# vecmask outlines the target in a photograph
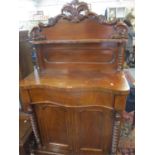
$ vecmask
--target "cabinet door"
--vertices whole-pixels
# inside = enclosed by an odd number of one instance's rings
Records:
[[[44,103],[42,104],[36,104],[33,106],[35,113],[37,121],[37,123],[40,135],[41,142],[43,150],[51,151],[52,152],[65,154],[69,155],[72,151],[72,148],[70,134],[70,130],[69,126],[70,122],[69,117],[69,112],[65,107]]]
[[[75,120],[76,128],[75,126],[76,134],[76,154],[81,155],[106,155],[110,154],[111,145],[112,137],[113,114],[113,110],[106,108],[100,107],[96,107],[90,106],[92,107],[76,108],[75,113]]]

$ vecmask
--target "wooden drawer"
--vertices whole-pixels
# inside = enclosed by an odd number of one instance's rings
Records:
[[[49,101],[55,102],[59,104],[62,104],[66,106],[80,106],[97,105],[101,105],[113,108],[114,98],[113,94],[101,91],[92,90],[85,91],[87,90],[69,90],[59,89],[41,88],[33,88],[29,90],[29,91],[31,99],[32,102],[36,102]]]

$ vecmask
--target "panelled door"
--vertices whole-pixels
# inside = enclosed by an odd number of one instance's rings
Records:
[[[91,107],[86,107],[76,108],[75,113],[75,117],[76,141],[77,147],[76,149],[77,155],[108,155],[110,154],[111,146],[112,135],[113,117],[113,111],[110,109],[105,108],[101,107],[89,106]]]
[[[99,106],[73,107],[65,107],[60,104],[46,103],[41,103],[37,104],[33,104],[33,107],[37,121],[38,131],[40,136],[42,147],[45,150],[64,155],[109,155],[111,148],[112,133],[113,117],[113,111],[114,110]]]
[[[36,104],[34,105],[35,115],[36,115],[39,132],[40,137],[42,146],[43,149],[49,151],[56,153],[60,153],[66,155],[72,155],[73,150],[72,146],[71,131],[70,124],[71,126],[69,110],[67,108],[53,104],[41,103],[43,104]]]

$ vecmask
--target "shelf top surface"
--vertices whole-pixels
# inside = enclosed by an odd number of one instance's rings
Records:
[[[97,71],[82,71],[78,70],[58,69],[54,69],[50,70],[45,70],[40,73],[36,72],[38,71],[36,70],[24,79],[20,81],[20,86],[26,88],[45,87],[58,88],[70,90],[68,89],[84,89],[103,90],[123,94],[127,94],[129,90],[129,86],[124,73],[123,71],[118,71],[107,73],[106,73],[102,71],[95,72]]]
[[[63,44],[72,43],[95,43],[110,42],[115,42],[122,43],[127,41],[127,39],[83,39],[77,40],[73,39],[75,40],[46,40],[34,41],[30,41],[30,43],[38,45],[36,44],[54,44],[65,43]]]

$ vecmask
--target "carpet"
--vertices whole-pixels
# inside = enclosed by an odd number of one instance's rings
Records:
[[[126,111],[123,112],[123,121],[121,126],[120,141],[119,139],[118,151],[117,155],[135,155],[135,111],[131,111],[132,109],[135,110],[134,105],[135,107],[135,100],[134,96],[135,92],[134,91],[135,81],[134,77],[131,73],[131,69],[128,69],[124,71],[127,79],[130,86],[130,92],[127,100]]]
[[[121,126],[121,130],[119,143],[118,148],[118,154],[116,155],[135,155],[135,134],[134,119],[134,115],[135,117],[134,111],[132,112],[124,112],[123,115],[123,121]]]

